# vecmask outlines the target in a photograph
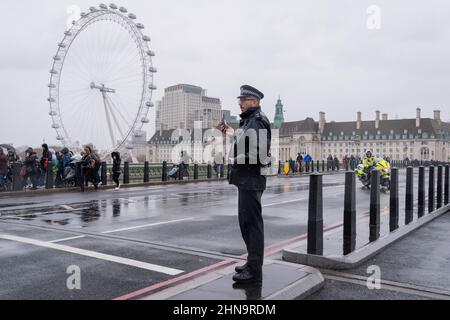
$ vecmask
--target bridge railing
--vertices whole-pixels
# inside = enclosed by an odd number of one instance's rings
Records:
[[[133,164],[126,162],[121,165],[120,183],[125,185],[132,184],[140,184],[186,180],[202,180],[223,178],[227,178],[230,170],[228,165],[213,166],[212,164],[191,164],[185,167],[185,170],[179,170],[177,175],[169,177],[169,172],[177,165],[165,162],[161,164],[156,164],[147,162],[140,164]],[[74,185],[61,184],[56,187],[56,174],[49,165],[45,179],[45,189],[80,187],[82,183],[86,187],[83,168],[79,162],[77,165],[75,181]],[[10,181],[5,191],[22,191],[24,179],[20,174],[22,165],[18,163],[11,167]],[[99,170],[100,183],[105,186],[113,184],[113,169],[111,164],[103,162]],[[37,182],[39,173],[33,178]]]
[[[426,215],[426,211],[430,214],[443,207],[449,205],[450,163],[433,163],[413,163],[402,172],[406,174],[404,226],[413,223],[415,211],[419,220]],[[322,174],[317,173],[310,176],[310,191],[308,215],[308,235],[307,254],[322,256],[324,251],[323,193]],[[345,179],[345,190],[343,214],[343,256],[348,255],[356,250],[357,227],[356,204],[356,175],[354,171],[347,171]],[[379,240],[381,223],[380,190],[380,171],[372,170],[371,180],[369,236],[368,242],[372,243]],[[400,169],[406,164],[403,162],[393,164],[398,167],[391,170],[389,209],[389,229],[391,233],[399,229],[400,217],[399,181]],[[418,178],[415,184],[414,173],[418,173]],[[428,185],[425,184],[425,179],[428,174]],[[417,211],[414,205],[417,201]],[[417,168],[411,165],[418,165]],[[425,166],[428,165],[428,171]]]

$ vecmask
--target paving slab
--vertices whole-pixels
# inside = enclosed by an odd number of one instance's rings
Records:
[[[261,284],[237,285],[232,281],[235,265],[216,272],[207,276],[175,288],[171,288],[163,292],[143,298],[146,300],[178,300],[193,301],[200,300],[204,301],[217,300],[231,301],[248,300],[284,300],[303,299],[320,289],[324,283],[324,279],[318,270],[311,268],[283,262],[275,261],[268,261],[263,268],[264,275],[264,279]]]

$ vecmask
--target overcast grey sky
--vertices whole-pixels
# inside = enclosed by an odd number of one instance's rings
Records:
[[[433,109],[441,109],[444,120],[450,119],[450,92],[449,88],[450,70],[450,2],[445,0],[412,1],[396,0],[307,0],[208,0],[122,0],[115,3],[128,8],[138,16],[138,21],[145,24],[147,34],[152,38],[151,47],[157,55],[153,62],[159,71],[156,77],[157,90],[154,101],[162,97],[164,88],[179,83],[199,85],[208,90],[208,95],[221,98],[224,108],[238,114],[236,98],[241,84],[253,84],[267,95],[262,106],[272,120],[277,98],[281,94],[286,110],[286,121],[292,121],[312,117],[317,120],[319,111],[326,112],[328,121],[355,120],[357,111],[363,111],[363,119],[374,119],[376,109],[389,113],[390,117],[414,117],[416,107],[422,107],[424,116],[431,117]],[[51,143],[57,141],[49,118],[48,93],[49,69],[66,24],[68,6],[77,5],[86,10],[100,1],[70,0],[3,0],[0,34],[1,51],[0,60],[0,107],[1,113],[0,142],[13,142],[17,145],[39,145],[44,138]],[[367,29],[367,9],[371,4],[381,7],[381,30]],[[148,130],[153,133],[154,113]]]

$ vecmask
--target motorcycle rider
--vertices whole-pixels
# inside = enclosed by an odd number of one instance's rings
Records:
[[[370,174],[371,170],[374,169],[380,170],[381,174],[381,180],[383,185],[387,185],[387,183],[390,179],[390,175],[389,168],[390,170],[390,165],[386,160],[377,158],[374,157],[371,151],[367,151],[366,156],[363,160],[361,165],[359,165],[356,171],[358,178],[362,178],[367,171],[369,175],[367,178],[369,178]]]
[[[363,160],[363,164],[365,168],[372,168],[375,164],[376,159],[375,158],[370,150],[366,152],[366,156]]]

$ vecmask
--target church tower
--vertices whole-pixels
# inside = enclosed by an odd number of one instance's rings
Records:
[[[276,110],[274,122],[275,129],[280,129],[282,125],[284,122],[284,107],[282,103],[280,96],[276,105]]]

